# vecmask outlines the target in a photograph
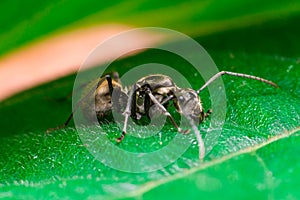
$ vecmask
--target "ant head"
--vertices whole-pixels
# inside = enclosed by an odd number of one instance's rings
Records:
[[[175,91],[175,95],[176,97],[174,101],[177,111],[182,114],[189,119],[191,119],[198,123],[204,120],[204,113],[203,108],[201,104],[201,101],[198,95],[197,96],[197,92],[192,89],[187,88],[185,89],[178,89]]]

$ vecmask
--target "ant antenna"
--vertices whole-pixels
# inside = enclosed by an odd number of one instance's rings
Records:
[[[198,94],[211,83],[217,79],[219,77],[226,74],[227,75],[242,77],[256,80],[269,84],[275,87],[278,87],[278,85],[273,82],[259,77],[246,74],[232,72],[226,71],[222,71],[216,74],[207,81],[200,89],[196,91],[197,93]]]

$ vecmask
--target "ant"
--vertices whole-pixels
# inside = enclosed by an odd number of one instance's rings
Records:
[[[179,88],[170,77],[162,74],[154,74],[143,77],[134,84],[132,86],[129,93],[123,90],[118,73],[114,73],[101,78],[98,81],[96,88],[93,89],[81,99],[67,120],[63,125],[53,129],[47,129],[51,131],[62,128],[68,125],[78,107],[87,107],[88,103],[92,102],[87,99],[94,100],[95,104],[89,111],[90,112],[96,113],[98,120],[104,118],[114,109],[121,113],[126,103],[125,110],[123,114],[125,118],[122,133],[120,137],[116,139],[118,143],[122,141],[126,135],[129,116],[135,120],[140,120],[142,116],[146,116],[148,118],[162,114],[166,116],[179,133],[188,134],[191,130],[182,130],[177,124],[172,116],[167,109],[172,101],[177,112],[184,116],[189,122],[197,138],[199,147],[199,157],[201,161],[204,158],[205,154],[204,144],[202,140],[202,137],[196,125],[206,119],[212,111],[210,110],[205,112],[200,99],[199,95],[201,91],[218,78],[224,75],[237,76],[252,79],[266,83],[275,87],[279,87],[271,81],[255,76],[245,74],[226,71],[221,71],[210,78],[200,89],[196,90],[189,88]]]

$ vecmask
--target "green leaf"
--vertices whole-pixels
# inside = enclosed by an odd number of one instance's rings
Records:
[[[293,177],[299,177],[300,171],[299,158],[294,153],[299,151],[300,133],[299,128],[290,132],[285,132],[278,137],[274,137],[266,142],[261,144],[252,146],[243,150],[215,160],[204,165],[186,172],[163,179],[150,184],[146,184],[139,190],[134,191],[131,195],[137,197],[143,195],[143,199],[163,199],[168,198],[177,199],[181,199],[185,198],[190,199],[202,198],[207,199],[216,199],[223,198],[242,199],[248,196],[252,198],[267,199],[298,199],[300,195],[299,191],[297,187],[298,179]],[[292,158],[293,164],[289,163]]]
[[[257,75],[269,78],[276,82],[280,80],[285,84],[280,85],[281,89],[275,89],[254,81],[235,78],[224,77],[227,92],[228,104],[227,117],[223,131],[218,144],[206,158],[204,164],[199,166],[197,145],[193,144],[185,154],[181,156],[179,160],[163,169],[152,173],[132,174],[118,171],[105,166],[91,155],[82,144],[76,132],[72,127],[47,135],[42,131],[63,121],[67,115],[71,102],[55,102],[50,98],[60,97],[68,93],[66,83],[72,84],[69,78],[56,82],[26,92],[4,102],[1,111],[2,133],[0,162],[1,166],[1,182],[2,194],[16,198],[62,197],[79,198],[90,197],[100,198],[121,197],[145,195],[150,198],[154,195],[164,196],[165,188],[182,186],[181,179],[177,181],[177,176],[189,181],[177,192],[181,191],[194,197],[201,193],[204,180],[211,183],[204,187],[203,191],[220,191],[212,193],[218,197],[223,196],[224,191],[228,191],[227,179],[239,177],[245,182],[249,182],[251,190],[255,190],[255,194],[259,193],[260,188],[268,187],[262,176],[265,172],[262,166],[257,160],[261,158],[262,162],[267,162],[261,154],[255,153],[261,157],[257,158],[250,153],[260,150],[262,144],[268,143],[276,138],[280,139],[288,133],[295,132],[299,124],[300,115],[299,96],[287,91],[289,87],[286,77],[286,73],[280,73],[270,78],[270,69],[259,67],[277,58],[262,55],[240,54],[234,54],[239,59],[233,59],[227,64],[246,63],[250,64],[254,60],[259,60],[261,64],[251,68],[243,68],[243,72],[248,73],[255,71]],[[123,147],[135,151],[155,149],[159,147],[159,137],[154,137],[152,141],[139,143],[128,136],[124,142]],[[288,165],[285,160],[296,154],[284,152],[286,147],[281,144],[276,148],[270,145],[264,146],[265,157],[271,159],[274,150],[277,156],[273,157]],[[278,66],[274,71],[283,72],[281,68],[286,67],[285,72],[291,65],[300,66],[289,59],[284,60],[280,59],[276,61]],[[231,189],[243,195],[248,194],[248,186],[243,187],[239,182],[235,182],[230,185]],[[176,132],[169,125],[164,129],[162,141],[168,142]],[[287,173],[279,173],[285,166],[275,169],[283,179],[298,179]],[[144,57],[139,55],[121,62],[129,64],[131,59],[140,59]],[[200,186],[195,184],[194,179],[190,179],[195,173]],[[291,69],[295,74],[299,74],[299,66]],[[249,175],[245,165],[252,170],[250,178],[243,175]],[[219,53],[225,63],[228,55]],[[205,103],[209,100],[205,94],[202,98]],[[196,89],[200,84],[195,80],[193,80]],[[114,134],[110,137],[116,137],[117,133],[113,131],[107,131]],[[284,183],[279,181],[279,188],[283,187]],[[265,195],[272,195],[266,188]],[[216,176],[210,170],[218,170]],[[168,182],[162,187],[161,181]],[[221,173],[224,165],[225,175]],[[25,124],[31,131],[25,130]],[[110,125],[108,129],[113,129],[114,125]],[[223,70],[230,70],[224,66]],[[248,155],[241,155],[245,151]],[[295,191],[291,196],[297,195]],[[112,155],[113,160],[117,155]],[[272,172],[269,165],[265,164]],[[237,173],[230,170],[236,169]],[[233,71],[241,71],[240,68]],[[10,135],[14,129],[14,135]],[[50,113],[47,109],[52,108]],[[291,143],[286,141],[285,145]],[[189,187],[195,189],[190,191]],[[289,140],[294,140],[292,136]],[[257,183],[257,187],[252,186]],[[46,93],[49,97],[45,98]]]
[[[192,12],[193,16],[184,13],[163,21],[161,25],[176,21],[179,28],[184,22],[190,21],[183,29],[189,29],[212,55],[220,70],[235,71],[264,77],[279,84],[279,90],[258,82],[234,77],[223,77],[226,88],[227,104],[226,121],[218,143],[205,159],[203,163],[199,164],[197,144],[193,143],[187,151],[175,162],[160,170],[149,173],[132,174],[115,170],[104,165],[93,157],[82,143],[76,131],[72,126],[46,135],[45,130],[63,122],[71,110],[71,99],[62,99],[72,91],[74,75],[69,76],[24,92],[2,102],[0,106],[1,139],[0,144],[0,197],[23,198],[109,198],[138,198],[142,197],[147,199],[171,197],[176,198],[186,197],[191,198],[241,198],[245,197],[256,198],[300,198],[297,182],[300,177],[298,159],[296,153],[299,149],[300,95],[300,64],[298,54],[300,29],[296,25],[300,15],[257,25],[256,18],[247,25],[244,18],[238,19],[245,14],[249,19],[256,14],[270,13],[272,20],[279,13],[293,12],[298,9],[291,8],[292,3],[275,3],[268,7],[264,5],[257,7],[255,3],[247,5],[248,11],[242,10],[237,1],[232,1],[232,6],[226,13],[221,4],[216,7],[215,1],[209,1],[204,4],[207,9],[197,18],[197,12]],[[152,51],[148,51],[113,63],[112,69],[117,69],[121,74],[137,63],[148,63],[152,58],[181,70],[186,66],[185,62],[169,59]],[[121,147],[133,151],[153,151],[160,147],[160,142],[165,144],[173,138],[176,133],[168,124],[163,130],[163,137],[155,136],[150,140],[138,141],[128,135]],[[119,6],[110,7],[106,14],[115,11],[114,16],[119,17],[117,8],[123,11],[143,10],[123,20],[125,21],[136,17],[136,24],[142,24],[142,19],[156,11],[147,4],[130,1]],[[43,17],[39,20],[52,21],[48,29],[41,28],[35,35],[22,37],[13,41],[14,44],[4,44],[12,48],[63,25],[64,20],[56,26],[57,18]],[[206,30],[210,32],[219,31],[205,37],[196,25],[201,19],[208,24],[214,19],[220,26],[211,29],[217,23],[212,23]],[[195,79],[188,67],[184,73],[188,74],[193,88],[197,89],[203,84],[203,80]],[[209,109],[210,101],[208,92],[204,91],[201,96],[205,109]],[[110,138],[115,138],[119,133],[114,131],[115,125],[111,124],[105,127]],[[3,39],[13,38],[17,32],[3,32]],[[216,14],[221,11],[228,15],[228,21]],[[200,130],[207,128],[207,122],[198,126]],[[174,4],[173,12],[183,4]],[[224,28],[225,24],[242,24]],[[65,1],[60,9],[65,8],[69,1]],[[97,12],[93,17],[84,19],[88,21],[97,16]],[[60,5],[54,2],[50,8]],[[55,11],[50,9],[48,17]],[[118,156],[112,154],[111,158],[114,159]],[[128,9],[124,5],[133,5]],[[173,10],[167,6],[164,10]],[[38,22],[45,26],[45,22]],[[152,23],[156,22],[155,16]]]

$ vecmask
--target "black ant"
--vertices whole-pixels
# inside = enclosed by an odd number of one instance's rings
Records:
[[[200,92],[219,77],[223,75],[237,76],[256,80],[278,87],[276,84],[268,80],[255,76],[245,74],[226,71],[221,71],[209,79],[200,89],[196,90],[189,88],[184,88],[184,89],[177,87],[171,78],[165,75],[160,74],[148,75],[138,80],[131,88],[129,94],[123,90],[118,73],[113,73],[113,76],[107,75],[99,80],[95,89],[93,89],[78,102],[77,106],[63,125],[50,130],[58,129],[67,126],[73,115],[76,111],[78,107],[86,107],[91,102],[95,102],[95,106],[87,110],[93,114],[96,113],[98,119],[105,118],[112,110],[114,106],[118,112],[122,112],[122,107],[126,106],[125,110],[123,114],[125,116],[123,130],[121,136],[115,140],[120,143],[124,138],[127,130],[128,118],[130,117],[137,121],[143,116],[150,118],[153,116],[162,114],[168,117],[172,124],[180,133],[185,134],[189,133],[191,130],[182,130],[177,124],[172,116],[167,109],[171,101],[175,107],[176,111],[188,119],[197,137],[199,148],[199,155],[200,159],[203,159],[205,154],[204,144],[200,133],[196,125],[197,124],[205,120],[210,114],[211,110],[205,112],[199,96]],[[88,101],[88,99],[92,100],[94,101]]]

